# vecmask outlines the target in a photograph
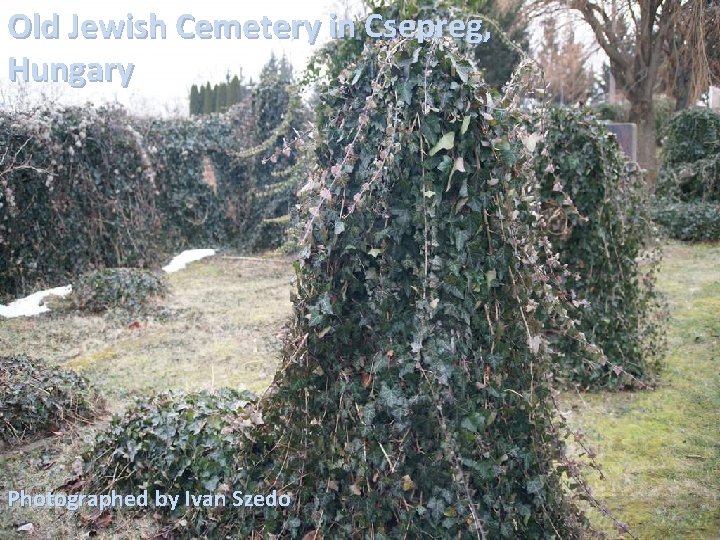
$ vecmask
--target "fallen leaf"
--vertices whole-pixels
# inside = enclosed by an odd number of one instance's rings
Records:
[[[24,532],[33,533],[34,531],[34,526],[32,523],[28,523],[18,527],[16,530],[19,532]]]
[[[72,479],[55,489],[55,491],[63,491],[70,494],[80,492],[84,486],[85,482],[80,476],[76,478]]]
[[[415,488],[415,484],[409,475],[405,475],[402,480],[403,480],[402,487],[403,491],[409,491]]]

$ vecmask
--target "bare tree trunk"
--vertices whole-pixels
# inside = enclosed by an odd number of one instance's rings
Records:
[[[657,173],[656,138],[656,133],[652,98],[634,99],[629,96],[630,101],[629,121],[637,124],[638,137],[637,146],[638,154],[637,156],[639,165],[643,168],[647,170],[647,179],[650,189],[654,190]]]

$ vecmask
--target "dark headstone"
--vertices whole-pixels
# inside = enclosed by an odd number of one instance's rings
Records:
[[[622,149],[630,161],[637,161],[637,126],[633,123],[608,123],[608,130],[615,135]]]

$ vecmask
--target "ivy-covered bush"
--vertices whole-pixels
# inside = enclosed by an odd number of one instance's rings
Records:
[[[65,422],[92,416],[100,403],[96,395],[89,385],[86,379],[72,371],[52,366],[39,359],[34,359],[24,356],[0,356],[0,447],[6,444],[16,444],[43,433],[57,430]]]
[[[719,240],[716,211],[720,202],[720,114],[707,108],[691,108],[676,114],[671,121],[663,153],[663,159],[658,179],[657,192],[657,207],[654,213],[656,221],[664,227],[671,237],[682,240]]]
[[[269,440],[259,437],[254,456],[268,456],[254,466],[257,493],[281,486],[293,494],[294,505],[283,513],[269,508],[235,524],[237,536],[280,534],[298,538],[315,533],[327,538],[350,538],[370,535],[380,538],[510,538],[579,537],[583,521],[562,481],[566,461],[551,405],[545,326],[560,323],[561,301],[553,294],[541,231],[539,199],[521,113],[510,97],[498,106],[468,61],[448,41],[420,47],[405,40],[367,44],[365,54],[345,69],[323,98],[329,117],[316,153],[322,170],[304,189],[312,194],[302,234],[294,328],[283,367],[262,407],[266,424],[280,426]]]
[[[109,268],[84,274],[72,283],[72,293],[60,301],[74,309],[96,313],[115,308],[120,308],[135,312],[147,305],[149,301],[164,296],[167,292],[167,282],[164,275],[144,269],[126,268]]]
[[[244,447],[252,442],[252,430],[263,423],[262,414],[254,405],[255,398],[251,393],[222,388],[218,392],[166,393],[139,400],[120,416],[115,416],[108,427],[97,435],[93,445],[83,456],[88,475],[88,493],[95,493],[111,489],[134,494],[147,489],[152,510],[165,513],[167,517],[184,518],[187,528],[178,525],[178,533],[190,536],[197,534],[211,535],[217,522],[227,518],[228,513],[239,513],[238,509],[229,506],[232,501],[232,492],[244,489],[244,472],[238,466]],[[185,504],[185,491],[193,494],[218,493],[226,495],[229,504],[224,508],[188,508]],[[169,506],[154,508],[154,497],[156,489],[164,494],[180,495],[182,503],[174,510]]]
[[[704,202],[700,201],[690,202],[659,200],[653,210],[653,217],[656,222],[663,227],[672,238],[684,241],[712,241],[720,239],[720,202]]]
[[[161,220],[153,204],[156,188],[153,170],[139,133],[133,127],[129,117],[121,107],[109,106],[96,109],[75,107],[55,108],[16,114],[0,112],[0,147],[6,150],[6,157],[0,166],[0,297],[4,298],[28,292],[40,284],[57,285],[94,267],[147,266],[157,251]]]
[[[673,117],[670,123],[667,136],[667,144],[663,151],[663,165],[672,166],[683,163],[693,163],[704,159],[716,157],[720,154],[720,114],[708,108],[694,107],[680,112]]]
[[[267,227],[264,220],[285,216],[293,200],[302,171],[283,162],[258,166],[294,129],[291,121],[302,107],[299,97],[292,93],[287,110],[274,112],[285,115],[276,127],[264,132],[265,140],[258,142],[249,135],[257,113],[248,103],[235,106],[225,113],[185,119],[134,118],[119,106],[50,108],[20,113],[0,112],[0,147],[8,150],[0,165],[0,300],[9,299],[45,285],[56,286],[88,271],[106,267],[154,267],[178,249],[229,245],[243,250],[279,246],[283,239],[275,227]]]
[[[653,377],[663,352],[662,319],[655,282],[659,259],[645,182],[634,163],[627,163],[615,138],[590,112],[564,108],[552,108],[540,118],[545,134],[535,151],[535,170],[540,181],[544,215],[550,225],[553,248],[570,272],[563,282],[572,301],[571,314],[580,321],[579,328],[589,340],[601,348],[608,362],[604,365],[587,364],[581,345],[575,340],[564,337],[556,341],[562,356],[559,376],[586,387],[594,386],[625,387]]]

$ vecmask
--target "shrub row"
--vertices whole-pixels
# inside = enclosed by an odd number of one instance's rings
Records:
[[[705,202],[699,201],[691,202],[659,200],[653,211],[653,217],[656,222],[663,227],[670,237],[684,241],[712,241],[720,239],[720,202]]]
[[[262,228],[266,211],[287,202],[294,190],[288,179],[260,178],[254,172],[259,156],[269,153],[289,129],[290,122],[283,123],[258,146],[245,134],[253,119],[247,108],[237,107],[228,112],[189,119],[164,120],[132,117],[120,106],[55,108],[21,113],[0,112],[0,147],[7,149],[0,166],[0,300],[25,293],[41,284],[57,284],[89,270],[106,267],[153,267],[174,250],[190,247],[230,245],[252,249]],[[277,247],[282,241],[281,236],[261,243],[263,247]],[[274,184],[287,185],[285,190],[267,189]],[[239,148],[252,149],[238,158]],[[293,110],[287,110],[286,118],[292,118]]]

